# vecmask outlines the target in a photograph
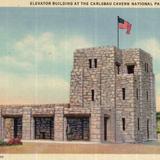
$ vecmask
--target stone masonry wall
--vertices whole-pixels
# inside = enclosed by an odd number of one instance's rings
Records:
[[[156,125],[155,121],[156,115],[155,117],[156,111],[155,103],[154,86],[154,78],[152,66],[152,57],[147,53],[140,49],[128,49],[123,51],[122,56],[123,54],[123,74],[127,73],[127,69],[126,65],[129,64],[135,64],[134,75],[135,75],[134,88],[134,99],[135,117],[134,115],[135,120],[134,124],[135,140],[141,142],[141,141],[145,141],[148,139],[147,134],[147,120],[149,120],[149,139],[155,139],[152,137],[156,137],[156,129],[155,125]],[[148,71],[146,71],[146,62],[148,65]],[[138,118],[139,120],[139,130],[138,127]],[[137,97],[137,91],[138,93],[138,100]]]
[[[76,107],[80,107],[84,108],[89,107],[93,108],[92,104],[98,108],[103,108],[103,107],[111,111],[110,122],[111,122],[110,129],[112,133],[112,135],[115,135],[115,81],[115,59],[116,49],[113,47],[100,47],[98,48],[91,48],[87,49],[77,50],[74,55],[74,67],[72,71],[71,78],[70,100],[70,102],[71,108]],[[92,100],[92,94],[91,90],[94,90],[94,103]],[[90,60],[92,61],[92,67],[90,67],[89,59]],[[97,65],[95,68],[95,58],[97,61]],[[99,141],[103,139],[102,136],[98,136],[100,137]],[[100,124],[102,128],[103,128],[101,119]],[[102,129],[100,134],[103,135],[103,129]],[[113,137],[111,141],[115,141],[115,137],[114,139]],[[100,115],[101,118],[102,119],[102,115]],[[94,113],[90,112],[94,115]],[[91,117],[93,117],[92,114]],[[92,124],[92,119],[91,122]]]
[[[71,107],[79,106],[80,107],[89,107],[91,102],[91,90],[93,89],[95,92],[95,102],[99,105],[104,105],[102,104],[109,105],[105,107],[113,108],[112,107],[114,99],[114,79],[115,75],[114,71],[115,55],[115,47],[105,48],[101,47],[103,48],[92,48],[81,50],[77,50],[74,55],[74,67],[72,71],[71,78],[70,100],[70,103]],[[92,61],[92,68],[89,67],[89,59],[93,60]],[[97,58],[97,68],[95,68],[94,63],[95,58],[96,60]]]
[[[58,141],[63,141],[64,139],[64,108],[62,107],[58,107],[58,105],[55,109],[55,117],[54,115],[55,119],[54,117],[55,121],[54,126],[55,135],[54,139]]]
[[[132,135],[132,137],[130,141],[138,141],[142,140],[141,133],[139,129],[138,131],[138,117],[139,119],[139,128],[140,126],[141,121],[140,114],[140,90],[140,75],[139,73],[141,69],[140,66],[139,54],[139,50],[137,49],[127,49],[122,52],[123,62],[123,66],[122,64],[123,70],[123,75],[129,77],[129,76],[133,76],[132,87],[131,89],[128,85],[126,88],[128,90],[132,89],[131,90],[132,95],[129,97],[132,104],[129,104],[133,106],[130,108],[128,104],[128,112],[130,109],[131,114],[130,119],[132,119],[133,123],[132,121],[132,133],[134,136]],[[134,65],[134,74],[128,74],[127,71],[127,65]],[[137,93],[138,95],[138,100],[137,97]],[[126,82],[127,84],[127,79]],[[128,97],[127,93],[126,94]]]
[[[31,130],[34,129],[30,127],[33,126],[31,124],[31,113],[32,115],[31,108],[29,107],[25,107],[23,108],[23,112],[22,127],[22,131],[23,135],[22,133],[22,139],[23,139],[27,140],[32,139],[32,138],[31,132],[32,134]]]
[[[91,141],[97,142],[101,142],[103,138],[101,132],[102,134],[102,127],[101,123],[102,121],[102,117],[101,108],[93,105],[91,109],[92,109],[91,119],[90,130],[91,130],[90,137]]]
[[[14,119],[12,118],[5,118],[4,125],[4,129],[5,127],[4,133],[5,137],[3,138],[10,139],[14,137]]]
[[[0,139],[6,137],[4,136],[9,134],[5,134],[5,128],[7,129],[8,127],[3,126],[3,122],[5,121],[5,117],[7,117],[7,119],[11,116],[13,117],[22,116],[22,139],[25,140],[35,139],[34,130],[34,117],[54,117],[54,122],[55,120],[54,127],[53,125],[55,132],[55,140],[59,141],[60,139],[61,141],[63,140],[63,136],[64,130],[63,131],[64,119],[63,121],[64,114],[63,112],[64,108],[68,108],[69,106],[69,104],[53,104],[49,105],[13,105],[1,106],[0,109],[1,112],[0,117],[0,135]],[[13,134],[11,133],[14,133],[9,131],[8,133]]]
[[[157,130],[157,126],[156,123],[157,125],[156,116],[156,106],[155,101],[156,103],[155,96],[155,78],[153,73],[151,76],[150,74],[150,82],[151,96],[150,94],[151,100],[151,116],[150,114],[151,122],[150,126],[151,128],[150,139],[154,140],[157,139],[157,135],[156,130]]]
[[[142,104],[141,103],[142,111],[142,125],[143,135],[143,140],[145,141],[149,139],[155,139],[156,133],[156,108],[155,103],[154,86],[154,77],[152,65],[152,58],[149,54],[142,50],[139,50],[140,54],[141,73],[142,75],[141,84],[142,98],[141,96]],[[147,120],[149,120],[149,138],[147,135]],[[148,72],[145,71],[145,63],[149,64],[148,65]],[[148,95],[147,97],[147,93],[148,91]]]
[[[116,141],[119,142],[134,142],[135,140],[135,136],[134,132],[135,128],[134,126],[135,120],[134,118],[135,114],[134,95],[134,78],[133,74],[129,74],[131,75],[122,76],[124,75],[117,75],[116,92],[117,93],[116,100]],[[122,95],[122,88],[125,88],[125,100],[123,100]],[[125,118],[125,130],[123,130],[122,122],[122,118]]]

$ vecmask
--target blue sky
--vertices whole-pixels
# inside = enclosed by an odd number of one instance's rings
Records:
[[[58,8],[0,8],[0,71],[1,80],[0,81],[0,90],[1,88],[0,99],[1,103],[40,103],[69,102],[69,92],[70,74],[72,67],[73,53],[76,48],[93,47],[111,45],[116,45],[117,24],[116,17],[119,16],[129,21],[132,25],[131,35],[126,35],[125,31],[120,31],[120,48],[128,48],[139,47],[151,53],[154,59],[154,70],[156,78],[156,89],[157,97],[160,97],[160,34],[159,29],[160,23],[159,19],[160,15],[160,9],[134,9],[90,8],[76,8],[72,9]]]

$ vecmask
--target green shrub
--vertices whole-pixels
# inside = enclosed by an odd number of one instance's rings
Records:
[[[8,144],[2,139],[0,139],[0,146],[3,146]]]

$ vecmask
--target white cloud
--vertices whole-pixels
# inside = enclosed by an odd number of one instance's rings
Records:
[[[160,42],[160,41],[154,38],[149,38],[151,39],[143,39],[136,42],[133,46],[137,48],[141,48],[145,50],[150,53],[153,57],[155,60],[156,58],[160,59],[160,44],[159,46]]]
[[[160,81],[160,73],[158,74],[156,74],[155,77],[157,81]]]
[[[59,44],[62,44],[59,46],[63,48],[63,45],[65,49],[73,49],[71,50],[75,49],[74,50],[76,49],[89,47],[93,46],[93,44],[83,37],[78,36],[74,36],[70,38]]]
[[[64,103],[62,102],[68,103],[69,101],[69,83],[63,79],[62,78],[47,76],[32,76],[32,75],[23,77],[14,75],[9,75],[2,73],[0,73],[0,91],[1,89],[0,96],[0,100],[1,104],[21,104],[26,103],[33,104],[38,103],[36,104],[43,103]]]
[[[66,39],[64,40],[66,41],[61,41],[59,44],[59,49],[63,51],[61,52],[65,53],[63,54],[68,62],[69,59],[70,63],[73,58],[73,52],[77,49],[91,47],[93,47],[93,44],[83,37],[79,36],[73,36],[73,37]]]
[[[30,69],[32,66],[32,64],[27,62],[28,61],[23,61],[23,62],[16,59],[18,58],[11,56],[6,55],[8,56],[6,56],[0,57],[0,65],[3,66],[7,66],[11,68],[20,68],[24,70],[25,69],[26,70],[30,70]]]
[[[11,49],[12,50],[14,50],[14,54],[12,54],[1,57],[0,61],[0,65],[4,64],[3,65],[25,69],[34,69],[36,63],[40,63],[43,62],[48,63],[61,62],[72,63],[73,57],[73,52],[78,48],[82,48],[94,46],[87,39],[81,36],[73,36],[66,39],[65,38],[57,39],[56,38],[53,33],[46,32],[41,34],[37,36],[31,35],[27,35],[23,38],[19,40],[15,43]]]
[[[15,45],[15,50],[19,55],[17,56],[21,59],[20,60],[29,60],[36,58],[36,60],[41,61],[49,59],[51,59],[51,55],[53,60],[59,61],[62,58],[66,58],[66,60],[73,58],[71,57],[75,49],[80,48],[89,47],[93,45],[88,41],[88,40],[83,37],[79,36],[75,36],[67,38],[68,39],[62,38],[57,40],[53,34],[48,32],[47,32],[38,36],[28,35],[21,40],[18,41]]]
[[[38,36],[28,35],[14,44],[14,48],[16,53],[17,53],[17,58],[22,61],[32,61],[36,59],[41,61],[42,60],[46,59],[51,53],[54,56],[56,56],[56,42],[54,37],[53,34],[46,32],[48,33],[44,33]]]
[[[19,40],[15,43],[14,44],[10,44],[11,48],[10,47],[11,53],[12,54],[6,54],[5,56],[1,56],[0,59],[0,65],[4,67],[5,66],[11,68],[19,69],[24,70],[34,70],[35,65],[38,61],[39,63],[44,61],[53,59],[53,57],[57,57],[57,55],[55,55],[56,51],[56,44],[54,39],[53,34],[49,33],[44,33],[38,36],[28,35],[22,39]],[[51,56],[52,54],[52,58]]]
[[[19,40],[14,44],[13,43],[14,54],[7,55],[0,58],[0,66],[6,66],[7,68],[21,71],[16,74],[12,70],[9,72],[5,72],[2,67],[0,70],[0,91],[1,89],[0,96],[0,101],[2,105],[7,103],[11,104],[27,103],[58,103],[69,102],[69,91],[70,85],[69,87],[70,82],[66,81],[62,78],[59,78],[59,74],[53,75],[45,74],[46,76],[38,72],[38,76],[36,70],[35,65],[42,67],[42,65],[46,66],[50,63],[51,68],[58,71],[58,65],[65,65],[61,63],[71,64],[73,59],[73,53],[75,49],[80,48],[89,47],[93,45],[85,38],[81,36],[73,36],[67,39],[58,39],[51,33],[46,32],[37,36],[32,35],[28,35],[23,38]],[[54,66],[55,62],[57,64]]]

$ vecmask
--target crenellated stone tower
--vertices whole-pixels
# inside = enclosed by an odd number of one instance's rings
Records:
[[[75,107],[84,108],[91,108],[91,124],[93,119],[100,117],[99,118],[100,121],[95,121],[93,125],[101,125],[95,129],[91,130],[91,134],[100,133],[100,137],[101,141],[107,140],[113,142],[136,142],[145,141],[148,139],[156,139],[156,114],[155,99],[154,80],[154,76],[152,66],[152,58],[149,54],[144,51],[140,49],[133,49],[121,50],[114,47],[101,47],[97,48],[93,48],[76,50],[74,54],[74,60],[73,69],[71,75],[70,104],[71,108]],[[92,114],[94,111],[98,110],[96,115]],[[99,129],[99,132],[95,131]]]

